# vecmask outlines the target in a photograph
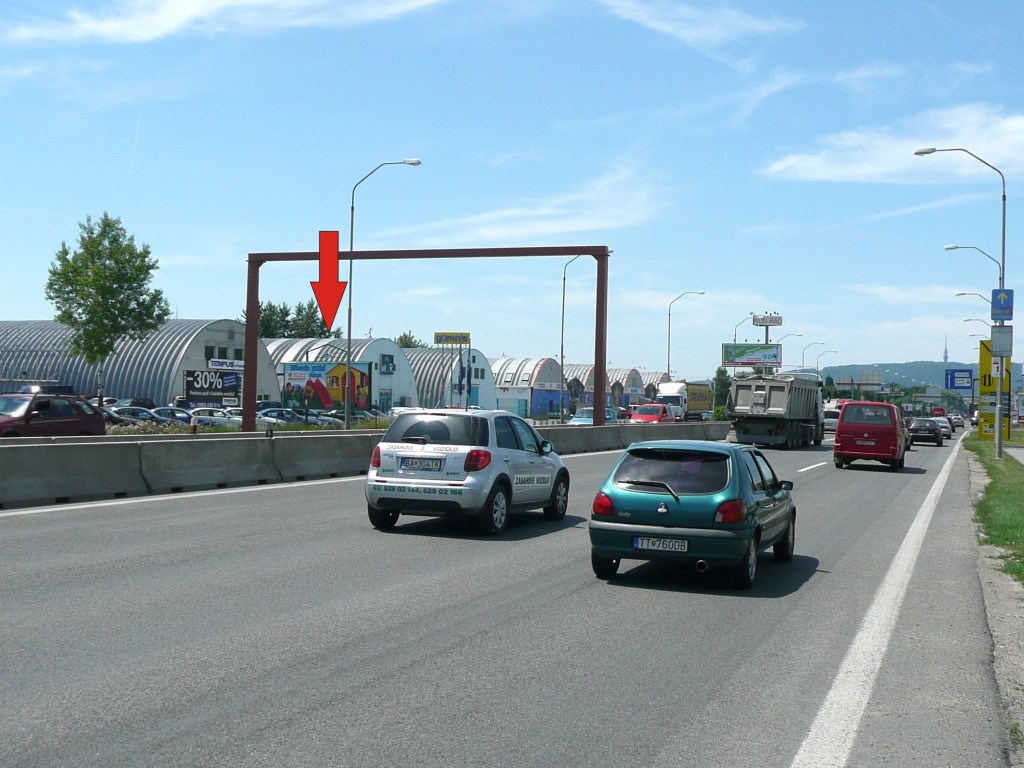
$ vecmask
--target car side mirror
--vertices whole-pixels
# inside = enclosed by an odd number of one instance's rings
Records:
[[[34,410],[26,414],[26,421],[32,420],[40,417],[40,411]]]
[[[794,486],[793,482],[788,480],[779,481],[776,487],[780,490],[784,490],[789,491],[793,490]]]
[[[540,451],[541,455],[546,455],[554,451],[554,447],[552,443],[548,440],[542,440],[540,444]]]

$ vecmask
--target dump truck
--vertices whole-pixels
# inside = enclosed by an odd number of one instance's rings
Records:
[[[682,382],[662,382],[658,386],[655,402],[666,405],[677,421],[695,421],[704,419],[704,413],[712,411],[711,404],[710,386],[705,384]]]
[[[815,374],[739,374],[733,377],[727,407],[737,442],[747,444],[771,445],[789,448],[822,444],[824,433],[824,417],[821,379]]]

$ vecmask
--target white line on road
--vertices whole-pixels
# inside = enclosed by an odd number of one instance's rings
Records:
[[[798,473],[806,472],[812,469],[827,465],[829,462],[818,462],[820,463],[813,464],[801,469],[797,470]]]
[[[790,768],[841,768],[846,765],[892,633],[929,524],[960,448],[958,442],[943,467],[908,531],[848,651],[830,690]]]

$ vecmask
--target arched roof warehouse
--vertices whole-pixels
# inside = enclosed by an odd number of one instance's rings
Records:
[[[116,350],[105,362],[102,368],[104,393],[112,396],[149,398],[158,404],[167,404],[183,391],[185,370],[208,370],[208,359],[243,360],[244,325],[234,320],[170,320],[143,341],[122,340],[117,343]],[[0,321],[0,381],[48,381],[73,386],[78,393],[87,394],[96,392],[99,368],[68,352],[71,330],[56,321]],[[267,398],[278,391],[277,377],[266,349],[260,344],[258,355],[258,394]]]
[[[460,353],[454,349],[434,347],[408,348],[404,350],[415,376],[420,407],[434,408],[459,405],[459,396],[451,388],[459,383],[459,365]],[[492,372],[487,359],[481,352],[473,348],[462,348],[461,357],[467,369],[474,372],[472,382],[473,392],[470,404],[486,409],[494,409],[498,401]]]

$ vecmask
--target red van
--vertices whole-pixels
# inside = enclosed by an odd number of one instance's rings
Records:
[[[889,465],[892,471],[898,471],[904,467],[906,447],[906,440],[901,415],[893,404],[869,401],[850,401],[843,404],[836,427],[833,459],[835,467],[842,468],[856,460],[873,460]]]

